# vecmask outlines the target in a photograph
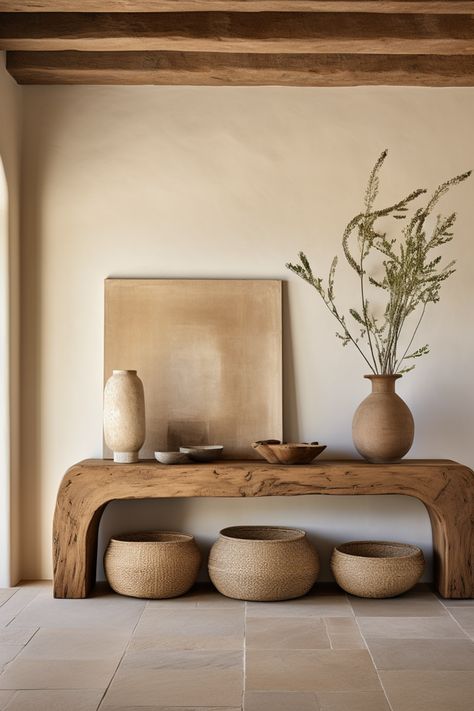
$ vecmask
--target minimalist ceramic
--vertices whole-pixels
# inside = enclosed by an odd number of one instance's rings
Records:
[[[125,534],[111,538],[104,557],[104,567],[108,581],[113,590],[120,594],[134,597],[159,599],[176,597],[187,592],[195,582],[199,571],[201,556],[193,536],[187,534],[164,531]]]
[[[157,461],[163,464],[169,465],[176,464],[183,464],[191,462],[188,455],[182,452],[164,451],[155,451],[154,454]]]
[[[421,549],[414,545],[390,542],[364,541],[357,541],[343,544],[334,549],[331,560],[331,570],[339,586],[347,592],[360,597],[373,598],[387,598],[402,594],[412,588],[419,580],[423,574],[425,562]]]
[[[112,450],[114,462],[129,463],[138,462],[138,453],[145,440],[145,410],[143,385],[135,370],[114,370],[112,375],[107,381],[104,391],[104,437],[106,445]]]
[[[252,447],[268,462],[274,464],[283,464],[287,465],[300,464],[308,464],[323,452],[327,445],[321,445],[317,442],[307,443],[281,443],[277,440],[263,440],[252,443]]]
[[[222,445],[202,445],[204,446],[184,447],[180,447],[180,452],[185,454],[194,461],[199,462],[208,462],[213,461],[221,457],[224,449]]]
[[[223,529],[217,541],[211,549],[208,568],[211,580],[218,590],[228,597],[245,600],[264,601],[285,600],[299,597],[307,593],[315,583],[319,570],[319,559],[317,551],[308,540],[305,532],[301,530],[281,527],[261,526],[236,526]]]
[[[402,375],[368,375],[364,376],[372,382],[372,392],[359,406],[354,415],[352,427],[353,442],[358,452],[370,462],[379,463],[388,463],[398,461],[408,452],[412,445],[414,437],[414,423],[412,415],[407,405],[395,392],[395,382]]]

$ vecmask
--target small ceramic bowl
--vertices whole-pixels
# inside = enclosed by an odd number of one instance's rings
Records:
[[[198,462],[208,462],[216,460],[222,456],[223,449],[223,445],[205,445],[207,446],[180,447],[180,452],[186,454],[191,459]]]
[[[189,457],[185,453],[176,451],[155,451],[154,454],[157,461],[163,464],[169,465],[174,464],[180,464],[189,463],[190,461]]]

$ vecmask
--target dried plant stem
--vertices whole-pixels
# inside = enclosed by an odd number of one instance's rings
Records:
[[[342,246],[347,264],[359,275],[360,309],[350,308],[349,313],[359,330],[359,336],[353,335],[344,314],[337,310],[334,291],[337,256],[332,261],[326,288],[321,277],[314,276],[306,254],[299,252],[300,263],[285,265],[292,271],[314,287],[341,328],[336,334],[344,346],[352,342],[374,374],[388,374],[411,371],[414,365],[400,369],[407,360],[419,358],[429,352],[429,346],[425,345],[409,353],[428,305],[438,302],[441,286],[454,272],[454,262],[441,266],[441,256],[431,254],[453,239],[452,229],[456,218],[455,212],[447,216],[438,215],[434,226],[428,235],[427,221],[440,199],[451,187],[464,181],[471,175],[470,171],[457,176],[439,185],[424,206],[418,207],[398,237],[389,237],[375,228],[381,216],[405,221],[410,203],[428,192],[422,188],[415,190],[397,202],[381,209],[374,208],[379,189],[379,172],[388,154],[385,150],[377,160],[370,174],[365,194],[365,209],[349,222],[343,233]],[[387,295],[383,318],[376,317],[370,306],[368,286],[384,291]],[[413,332],[401,357],[398,353],[407,319],[418,308],[421,312]],[[377,279],[366,272],[367,257],[377,253],[382,260],[383,278]],[[357,253],[353,254],[352,241],[357,234],[356,245]],[[364,352],[360,342],[365,342],[369,354]]]

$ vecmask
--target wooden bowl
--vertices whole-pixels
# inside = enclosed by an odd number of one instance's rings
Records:
[[[424,557],[420,548],[414,545],[392,542],[366,541],[356,541],[340,545],[334,548],[331,560],[331,569],[336,581],[341,588],[350,594],[366,598],[387,598],[399,595],[409,590],[419,581],[424,569]]]
[[[251,445],[266,461],[272,464],[294,465],[295,464],[308,464],[323,452],[327,445],[320,445],[316,442],[310,443],[281,443],[277,440],[264,440],[255,442]]]

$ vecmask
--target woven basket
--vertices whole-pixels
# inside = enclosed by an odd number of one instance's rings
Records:
[[[360,597],[369,598],[385,598],[397,596],[411,589],[419,580],[424,570],[424,557],[421,549],[416,546],[391,542],[357,541],[343,544],[334,548],[331,560],[331,570],[339,586],[347,592]]]
[[[124,534],[111,539],[104,556],[104,566],[107,579],[113,590],[119,594],[141,598],[170,598],[179,596],[187,592],[196,581],[201,561],[200,553],[193,536],[187,534],[163,531]]]
[[[211,549],[209,560],[209,576],[216,587],[222,594],[232,598],[255,601],[270,601],[297,598],[307,593],[315,583],[319,570],[319,560],[317,552],[308,540],[303,530],[279,527],[238,526],[223,529],[218,540]]]

